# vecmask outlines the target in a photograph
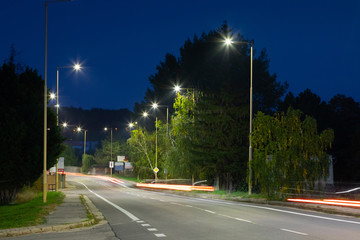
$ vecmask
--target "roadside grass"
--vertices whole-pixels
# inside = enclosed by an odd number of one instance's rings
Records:
[[[198,193],[204,194],[221,196],[223,198],[243,198],[262,199],[266,199],[267,197],[265,195],[257,193],[253,193],[250,195],[246,192],[239,191],[233,192],[228,192],[224,190],[216,190],[212,192],[196,191],[193,192]]]
[[[0,206],[0,229],[5,229],[32,226],[44,223],[46,216],[58,205],[62,202],[65,196],[62,192],[47,192],[47,203],[43,203],[43,196],[40,192],[36,197],[31,200],[27,202],[22,202],[9,205],[4,205]]]
[[[118,174],[113,174],[112,176],[119,179],[123,179],[136,182],[141,182],[141,180],[138,180],[137,177],[134,177],[122,176]]]
[[[95,218],[93,214],[89,211],[87,207],[86,208],[87,216],[88,220],[85,220],[90,222],[93,221],[93,224],[97,224],[99,221],[99,220]],[[86,203],[86,201],[83,195],[81,193],[80,198],[81,202],[84,206],[88,205]]]

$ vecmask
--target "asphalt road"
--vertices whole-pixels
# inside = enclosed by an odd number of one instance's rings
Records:
[[[340,239],[349,240],[360,240],[360,219],[319,213],[315,212],[290,208],[212,200],[193,198],[143,190],[130,187],[128,183],[114,183],[107,180],[91,177],[68,176],[67,180],[76,186],[82,194],[86,194],[110,223],[94,229],[79,230],[66,233],[57,233],[38,235],[36,239],[100,239],[95,236],[110,236],[103,239],[141,240],[154,239],[170,239],[174,240],[191,239],[201,240],[238,239],[255,240],[270,239],[274,240],[313,239],[336,240]],[[29,236],[15,239],[33,239]]]
[[[97,207],[103,213],[117,237],[124,240],[135,239],[156,239],[161,238],[181,240],[186,239],[204,239],[208,240],[215,239],[320,239],[332,240],[345,239],[360,239],[360,219],[313,212],[309,211],[263,205],[247,204],[223,201],[199,199],[129,188],[126,183],[113,183],[102,179],[81,177],[71,177]]]

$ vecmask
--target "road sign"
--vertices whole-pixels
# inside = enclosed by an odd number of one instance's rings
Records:
[[[110,161],[109,164],[109,168],[114,168],[114,161]]]
[[[155,173],[159,172],[159,170],[156,166],[153,170]]]
[[[64,157],[60,157],[58,161],[58,173],[64,173]]]

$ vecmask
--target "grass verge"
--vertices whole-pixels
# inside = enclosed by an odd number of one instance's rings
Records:
[[[119,179],[123,179],[136,182],[140,182],[142,180],[138,180],[137,177],[133,177],[121,176],[118,174],[113,174],[112,176]]]
[[[42,223],[45,221],[45,217],[58,205],[62,202],[65,196],[62,192],[47,192],[47,203],[43,203],[43,197],[42,193],[38,194],[35,198],[28,202],[15,204],[11,205],[4,205],[0,206],[0,229],[4,229],[24,227],[37,225]]]

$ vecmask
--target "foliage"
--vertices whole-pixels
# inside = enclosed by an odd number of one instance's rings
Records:
[[[336,136],[332,153],[335,159],[334,164],[334,176],[337,181],[360,181],[360,104],[356,102],[350,97],[346,97],[343,95],[335,95],[329,102],[329,108],[331,109],[332,115],[328,120],[334,130]]]
[[[131,131],[131,138],[129,138],[127,142],[129,146],[130,152],[130,158],[133,165],[134,171],[143,178],[152,178],[154,175],[152,170],[155,166],[155,142],[156,138],[155,133],[156,132],[150,133],[145,130],[141,128]],[[162,167],[158,166],[159,170]]]
[[[57,205],[61,204],[65,196],[62,192],[47,192],[47,202],[43,203],[42,193],[38,194],[38,196],[29,202],[9,205],[0,206],[0,229],[16,228],[37,225],[45,222],[45,218]]]
[[[163,61],[157,67],[157,72],[148,78],[153,87],[147,91],[143,101],[135,106],[135,113],[140,114],[149,104],[158,99],[162,99],[161,105],[174,106],[169,113],[175,113],[171,125],[172,130],[169,138],[164,138],[160,146],[161,150],[159,159],[168,171],[170,177],[174,177],[208,179],[211,184],[215,177],[221,177],[220,181],[230,189],[234,184],[237,189],[245,182],[248,147],[249,106],[250,72],[250,44],[243,44],[249,41],[239,34],[235,36],[225,23],[218,30],[203,34],[199,37],[195,35],[192,40],[188,39],[180,49],[179,59],[168,53]],[[287,83],[279,83],[276,79],[276,74],[271,74],[269,70],[269,60],[264,49],[254,56],[254,105],[256,109],[269,113],[273,112],[279,105],[281,97],[287,89]],[[170,96],[169,89],[176,84],[180,84],[182,88],[192,89],[184,94],[178,94],[174,104],[173,96],[167,98],[163,96]],[[153,151],[147,151],[148,156],[140,154],[141,150],[137,149],[137,162],[140,158],[145,165]],[[224,43],[225,37],[232,37],[234,44],[228,48]],[[147,142],[145,134],[139,134],[136,140],[140,140],[140,136],[145,137],[140,141]],[[165,116],[159,114],[160,120],[165,121]],[[133,135],[130,141],[136,142]]]
[[[125,141],[121,140],[115,140],[114,138],[111,145],[111,141],[109,138],[104,140],[101,143],[101,147],[96,149],[96,151],[94,155],[94,160],[96,164],[97,167],[107,167],[109,166],[109,162],[112,154],[112,161],[117,161],[117,156],[127,156],[128,154],[128,147]]]
[[[73,148],[68,144],[64,144],[65,148],[61,156],[64,157],[64,165],[67,166],[77,166],[78,164],[78,159]]]
[[[335,95],[328,103],[321,101],[320,97],[313,93],[308,89],[306,89],[297,96],[295,97],[290,91],[286,96],[283,102],[280,106],[280,110],[285,111],[290,107],[301,110],[305,114],[315,118],[318,124],[318,132],[328,128],[334,129],[335,138],[332,150],[328,152],[333,156],[334,164],[334,177],[336,181],[360,181],[360,105],[351,98],[343,95]]]
[[[333,129],[328,129],[319,134],[317,132],[316,120],[308,116],[301,120],[302,114],[299,110],[294,110],[290,108],[286,113],[277,114],[273,117],[260,112],[256,116],[254,123],[253,139],[254,151],[252,166],[254,173],[254,178],[259,185],[263,193],[266,193],[269,197],[273,197],[282,188],[294,188],[300,191],[308,186],[312,190],[316,181],[328,176],[329,162],[329,157],[326,151],[331,147],[334,137]]]
[[[0,162],[0,204],[6,203],[12,200],[20,189],[25,185],[31,185],[42,174],[43,168],[43,142],[44,106],[44,82],[38,74],[36,70],[33,70],[28,67],[24,68],[14,64],[13,59],[8,63],[4,63],[0,68],[0,127],[1,131],[0,138],[0,149],[1,153]],[[63,140],[60,132],[60,128],[56,126],[56,116],[52,110],[48,107],[48,118],[47,159],[47,166],[53,166],[63,149],[61,144]]]
[[[88,154],[84,154],[86,155],[83,155],[82,160],[82,171],[83,173],[87,173],[88,172],[90,167],[94,164],[94,156]]]

